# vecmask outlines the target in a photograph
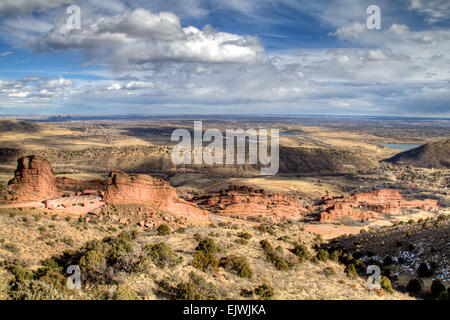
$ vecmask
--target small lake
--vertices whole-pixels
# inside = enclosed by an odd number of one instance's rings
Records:
[[[283,131],[285,132],[280,132],[280,135],[290,136],[303,135],[307,135],[307,133],[302,131]]]
[[[420,144],[395,144],[383,143],[378,144],[386,147],[390,149],[396,150],[400,150],[405,151],[413,149],[420,146]]]

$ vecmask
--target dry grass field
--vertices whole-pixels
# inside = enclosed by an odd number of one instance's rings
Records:
[[[358,277],[354,278],[348,277],[344,271],[345,266],[334,261],[323,262],[316,259],[297,262],[297,256],[289,251],[298,243],[304,244],[313,257],[316,251],[313,247],[321,242],[316,236],[304,230],[304,224],[283,224],[271,227],[269,233],[249,227],[223,223],[206,227],[194,227],[167,235],[160,235],[155,231],[140,231],[136,238],[130,241],[133,250],[126,256],[129,262],[140,256],[146,246],[163,242],[173,249],[174,253],[182,258],[182,262],[172,268],[159,266],[153,263],[147,264],[145,270],[137,272],[125,272],[117,266],[120,277],[114,281],[86,280],[80,292],[60,292],[61,297],[72,299],[92,299],[101,294],[105,297],[120,298],[117,293],[120,288],[127,286],[136,298],[147,299],[172,299],[180,288],[180,283],[188,282],[190,271],[194,273],[214,289],[215,297],[221,299],[258,299],[256,294],[248,296],[244,295],[262,284],[266,284],[274,290],[270,299],[412,299],[406,295],[396,292],[372,291],[367,288],[364,278]],[[9,261],[13,258],[25,261],[30,270],[38,270],[45,259],[60,256],[64,250],[79,250],[87,241],[117,235],[123,230],[117,225],[102,225],[40,216],[36,213],[27,212],[14,215],[0,214],[0,227],[8,232],[2,234],[0,256],[0,261]],[[245,256],[252,273],[251,278],[241,277],[225,267],[203,271],[193,266],[193,258],[198,242],[207,238],[213,239],[217,249],[216,258],[235,255]],[[280,270],[266,258],[265,253],[260,244],[260,240],[267,240],[275,249],[278,255],[294,263],[287,270]],[[0,283],[4,283],[2,296],[7,297],[12,294],[5,283],[14,279],[13,273],[0,269]],[[207,295],[208,289],[201,293]],[[40,278],[44,283],[47,278]]]

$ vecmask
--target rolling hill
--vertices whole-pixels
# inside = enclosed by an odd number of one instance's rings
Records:
[[[450,139],[444,139],[435,142],[431,142],[423,145],[419,147],[400,153],[388,159],[382,160],[384,161],[396,164],[408,165],[412,165],[416,167],[429,168],[450,168]]]

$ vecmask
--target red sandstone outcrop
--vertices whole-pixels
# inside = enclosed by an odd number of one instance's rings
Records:
[[[199,199],[199,206],[203,207],[216,214],[230,216],[236,216],[244,218],[255,216],[264,216],[276,219],[299,219],[307,210],[301,206],[300,202],[296,198],[278,194],[266,194],[263,189],[255,189],[245,186],[231,186],[227,189],[217,194],[210,195]]]
[[[119,171],[114,171],[110,173],[103,200],[109,204],[144,204],[149,205],[176,215],[182,217],[197,219],[207,219],[208,212],[201,210],[194,204],[178,198],[175,188],[171,187],[168,183],[160,179],[157,179],[145,174],[129,174]]]
[[[79,180],[66,177],[56,177],[56,186],[61,190],[66,190],[76,192],[81,192],[84,190],[92,190],[105,191],[107,183],[107,181],[98,179],[94,180]]]
[[[58,195],[59,193],[56,186],[55,177],[49,162],[45,159],[39,156],[32,155],[24,157],[18,159],[18,165],[13,179],[8,182],[8,188],[11,193],[11,202],[41,201]]]
[[[402,209],[415,208],[420,208],[427,210],[438,208],[438,200],[415,200],[411,201],[405,200],[398,190],[388,189],[383,189],[376,191],[356,194],[346,197],[324,197],[319,205],[322,210],[319,215],[319,219],[323,222],[328,221],[332,221],[344,217],[352,217],[365,220],[370,219],[376,219],[380,218],[380,214],[401,214]]]

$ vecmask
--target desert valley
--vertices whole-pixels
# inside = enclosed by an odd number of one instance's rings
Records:
[[[449,282],[450,120],[441,119],[280,116],[234,116],[206,117],[146,116],[49,117],[0,120],[0,298],[5,299],[417,299],[448,299]],[[204,128],[276,128],[280,130],[279,173],[264,177],[255,164],[211,165],[174,165],[169,157],[175,144],[170,138],[173,131],[180,128],[192,130],[193,120],[202,120]],[[66,287],[67,268],[74,265],[81,269],[82,290],[71,290]],[[367,288],[368,265],[377,265],[381,271],[381,288]]]

